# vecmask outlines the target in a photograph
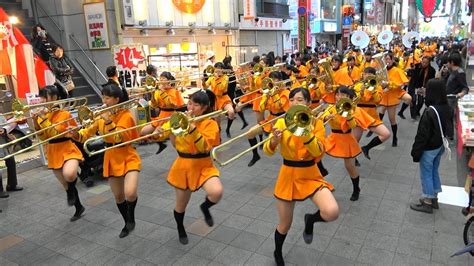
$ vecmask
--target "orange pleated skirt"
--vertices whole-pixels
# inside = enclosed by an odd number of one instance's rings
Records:
[[[337,133],[331,132],[325,141],[325,145],[326,153],[332,157],[343,158],[353,158],[361,153],[361,149],[357,141],[354,136],[351,132],[343,133]]]
[[[228,95],[225,95],[221,96],[216,96],[216,107],[215,105],[216,110],[223,110],[226,105],[228,104],[232,104],[232,102],[229,96]]]
[[[202,158],[184,158],[179,156],[174,162],[170,170],[168,175],[167,182],[174,187],[179,189],[186,190],[194,191],[199,190],[204,183],[209,179],[214,176],[219,177],[220,174],[218,169],[214,166],[210,157]]]
[[[398,89],[393,89],[383,93],[382,95],[382,99],[379,105],[388,107],[391,106],[395,106],[399,104],[400,102],[400,98],[407,93],[406,91],[400,88],[396,88]]]
[[[335,104],[336,102],[335,97],[335,93],[331,93],[329,94],[323,94],[321,98],[325,101],[324,102],[328,103],[329,104]]]
[[[67,140],[67,141],[56,143],[49,143],[47,146],[47,150],[48,168],[56,170],[62,168],[65,162],[69,160],[74,159],[81,161],[85,160],[84,159],[82,154],[78,147],[74,144],[72,140]]]
[[[287,201],[300,201],[312,196],[316,192],[325,187],[331,190],[335,189],[331,184],[325,181],[321,175],[316,165],[314,165],[307,167],[295,167],[284,165],[282,165],[274,189],[274,196],[279,199]]]
[[[375,121],[375,119],[366,112],[362,108],[356,107],[354,113],[354,117],[358,126],[364,130],[366,130],[370,127],[374,125]]]
[[[156,127],[161,126],[168,121],[163,119],[170,117],[175,111],[165,111],[161,110],[158,117],[156,117],[152,118],[153,124],[152,122],[152,126],[156,128]],[[158,121],[158,120],[162,120],[163,121]]]
[[[374,119],[374,121],[371,126],[374,127],[383,124],[383,121],[381,120],[376,106],[372,107],[357,107],[360,108],[363,110]]]
[[[257,91],[257,92],[250,93],[249,95],[243,96],[244,97],[240,98],[240,102],[245,103],[250,102],[251,100],[252,110],[258,112],[260,111],[259,107],[260,101],[260,99],[254,100],[256,98],[260,96],[262,94]]]
[[[140,171],[141,167],[141,160],[135,148],[131,145],[127,145],[125,146],[116,148],[109,150],[107,150],[104,154],[103,176],[106,178],[111,177],[121,177],[125,176],[128,172],[133,171]]]

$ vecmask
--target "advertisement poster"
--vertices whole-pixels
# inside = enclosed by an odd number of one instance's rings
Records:
[[[142,85],[142,80],[146,75],[146,56],[144,52],[143,44],[137,43],[139,44],[132,44],[114,45],[112,49],[113,52],[114,64],[119,72],[120,78],[123,82],[126,88],[133,88],[138,87]]]
[[[89,3],[83,5],[87,36],[89,49],[95,50],[96,49],[109,49],[110,47],[108,31],[107,19],[105,5],[104,1],[97,3]]]

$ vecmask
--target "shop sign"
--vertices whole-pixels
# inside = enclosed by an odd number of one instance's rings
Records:
[[[256,16],[256,5],[255,0],[244,0],[243,4],[244,6],[244,12],[243,19],[246,20],[253,20]]]
[[[181,11],[185,13],[192,14],[196,13],[200,10],[201,10],[205,3],[205,0],[172,0],[173,4]]]
[[[336,32],[337,30],[337,24],[334,22],[324,22],[323,29],[324,32]]]
[[[95,50],[96,49],[109,49],[110,45],[108,31],[107,19],[106,15],[105,2],[99,2],[97,3],[88,3],[83,5],[87,36],[89,49]]]
[[[298,17],[298,26],[299,50],[301,51],[309,45],[311,45],[311,39],[309,25],[309,10],[311,7],[311,1],[309,0],[299,0],[298,3],[298,11],[297,9]]]
[[[123,45],[117,45],[113,46],[114,62],[117,67],[119,71],[127,70],[129,71],[142,69],[146,68],[145,63],[145,57],[142,44],[125,44]]]
[[[239,28],[242,30],[291,30],[292,26],[291,24],[291,20],[288,20],[284,23],[282,19],[274,18],[272,18],[258,17],[258,21],[252,20],[245,20],[241,15],[241,19],[239,24]]]

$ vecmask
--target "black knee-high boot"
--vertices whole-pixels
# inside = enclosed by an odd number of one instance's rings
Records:
[[[358,175],[356,178],[352,178],[351,176],[351,180],[353,185],[353,192],[350,199],[352,201],[357,201],[359,197],[360,192],[359,181],[360,179]]]
[[[123,203],[117,203],[117,206],[124,220],[125,224],[119,235],[120,238],[124,238],[124,237],[128,236],[129,232],[128,228],[127,230],[128,212],[128,206],[126,201],[121,202]]]
[[[392,125],[391,124],[392,132],[392,147],[397,147],[398,143],[397,135],[398,125],[396,124]]]
[[[135,201],[131,202],[132,201],[125,201],[127,202],[128,210],[127,215],[128,213],[128,220],[126,226],[129,231],[130,231],[134,230],[135,226],[135,219],[134,215],[135,209],[137,202],[138,198],[136,198]]]
[[[160,154],[164,149],[166,149],[167,146],[165,142],[160,142],[162,141],[156,143],[159,145],[159,148],[157,152],[156,153],[156,154]]]
[[[282,247],[287,235],[285,234],[281,234],[276,228],[274,235],[275,246],[274,257],[277,266],[281,266],[285,265],[283,258],[282,249]]]
[[[320,172],[323,177],[327,176],[328,175],[328,171],[324,166],[322,162],[322,160],[318,162],[317,161],[317,165]]]
[[[174,217],[177,224],[177,228],[179,236],[179,242],[184,245],[188,244],[188,239],[187,234],[184,227],[183,222],[185,213],[178,213],[175,209],[174,212]]]
[[[380,120],[383,120],[384,117],[384,113],[379,113]]]
[[[70,218],[70,221],[73,222],[81,218],[81,215],[84,213],[85,209],[83,205],[81,204],[77,188],[74,186],[75,201],[74,205],[76,210],[74,215]]]
[[[76,197],[74,191],[76,188],[75,186],[77,179],[72,182],[67,182],[68,186],[67,193],[67,202],[69,206],[73,206],[76,200]]]
[[[204,215],[206,224],[210,227],[212,227],[214,223],[212,215],[210,213],[209,208],[216,204],[217,203],[211,202],[207,196],[205,200],[200,206],[200,208]]]
[[[247,121],[246,120],[243,112],[241,111],[240,111],[237,113],[240,118],[242,119],[243,125],[241,128],[242,129],[246,128],[248,125]]]
[[[263,141],[263,134],[259,134],[259,138],[260,142]],[[259,146],[260,150],[263,150],[263,145],[261,145]]]
[[[399,112],[398,111],[398,116],[400,116],[400,118],[405,119],[405,118],[404,114],[403,114],[405,110],[406,110],[409,105],[405,103],[403,103]]]
[[[250,167],[254,165],[259,159],[260,161],[260,157],[258,153],[258,148],[256,148],[252,150],[253,155],[251,161],[248,163],[248,167]],[[258,143],[256,138],[255,137],[251,139],[248,139],[248,141],[251,147],[257,144]]]
[[[313,238],[313,233],[314,223],[317,222],[325,222],[325,220],[321,217],[319,209],[316,213],[312,214],[305,214],[304,218],[305,224],[305,229],[303,233],[303,238],[305,242],[305,243],[309,244],[312,242]]]
[[[371,159],[369,155],[370,148],[371,149],[379,145],[383,143],[382,142],[379,137],[380,136],[376,136],[366,145],[361,148],[365,157],[370,160]]]
[[[227,121],[226,134],[228,138],[231,138],[230,131],[231,126],[234,120],[232,120],[228,118]]]

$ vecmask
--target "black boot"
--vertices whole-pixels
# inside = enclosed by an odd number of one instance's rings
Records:
[[[383,120],[384,116],[384,113],[379,113],[380,120],[384,121]]]
[[[369,131],[366,135],[367,138],[370,138],[373,134],[373,132],[369,130]]]
[[[200,208],[204,215],[206,224],[210,227],[212,227],[214,224],[213,218],[211,214],[210,213],[209,208],[216,204],[216,203],[211,202],[208,198],[207,196],[205,200],[200,206]]]
[[[127,228],[130,232],[134,230],[135,226],[135,220],[134,213],[138,198],[136,198],[135,201],[131,202],[129,201],[125,201],[127,202],[128,210],[127,215],[128,213],[128,219],[126,225]]]
[[[18,187],[17,179],[16,166],[16,162],[14,157],[11,157],[5,160],[5,164],[7,168],[7,176],[8,174],[6,190],[8,192],[12,192],[19,191],[23,190],[23,187],[19,186]]]
[[[67,193],[67,203],[69,206],[73,206],[76,200],[75,192],[73,191],[77,188],[75,186],[77,179],[72,182],[67,182],[68,186]]]
[[[263,134],[259,134],[259,138],[260,142],[263,141]],[[263,145],[261,145],[259,146],[260,150],[263,150]]]
[[[228,138],[231,138],[230,129],[232,124],[234,120],[232,120],[228,118],[227,120],[226,135]]]
[[[283,258],[282,251],[282,247],[284,242],[287,235],[286,234],[284,235],[278,232],[278,229],[276,229],[274,235],[275,246],[274,255],[275,262],[277,266],[284,266],[285,264]]]
[[[404,113],[404,111],[408,108],[406,107],[410,106],[405,103],[403,103],[399,112],[398,111],[398,116],[403,119],[406,119],[403,113]]]
[[[357,201],[359,197],[360,192],[359,181],[359,176],[355,178],[351,178],[351,179],[353,186],[353,192],[350,199],[352,201]]]
[[[316,213],[312,214],[305,214],[304,218],[305,224],[305,228],[303,234],[303,238],[306,244],[311,244],[313,239],[313,233],[314,223],[317,222],[325,222],[325,220],[321,217],[319,209]]]
[[[258,148],[254,148],[252,151],[253,155],[251,160],[248,164],[248,167],[250,167],[254,165],[259,159],[260,161],[260,157],[258,153]],[[257,144],[258,143],[256,138],[255,137],[251,139],[248,139],[248,141],[251,147]]]
[[[185,213],[179,213],[174,210],[174,217],[177,224],[177,226],[179,237],[179,242],[184,245],[188,244],[188,239],[187,234],[184,227],[183,222]]]
[[[355,160],[355,165],[356,167],[360,167],[361,165],[357,158]]]
[[[163,150],[167,148],[167,145],[163,142],[157,142],[157,143],[159,146],[159,148],[157,152],[156,153],[156,154],[160,154]]]
[[[319,161],[318,163],[317,161],[317,165],[320,172],[323,177],[327,176],[328,175],[328,171],[324,166],[322,162],[323,161]]]
[[[369,155],[370,148],[371,149],[379,145],[383,143],[382,142],[378,136],[376,136],[366,145],[361,148],[365,157],[370,160],[371,159]]]
[[[127,229],[128,213],[128,208],[127,203],[125,200],[124,202],[117,204],[117,206],[125,222],[125,225],[121,231],[119,235],[119,238],[123,238],[129,235],[129,230]]]
[[[240,118],[241,118],[243,122],[243,126],[241,127],[241,131],[242,130],[248,126],[248,124],[246,120],[243,112],[241,111],[237,113]]]
[[[392,147],[397,147],[398,145],[397,132],[398,128],[397,124],[393,124],[395,125],[391,125],[392,131]]]
[[[81,204],[77,188],[75,186],[74,188],[74,192],[76,200],[75,201],[74,205],[76,210],[74,215],[70,218],[70,221],[73,222],[81,218],[81,217],[85,210],[84,206]]]

